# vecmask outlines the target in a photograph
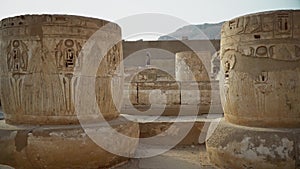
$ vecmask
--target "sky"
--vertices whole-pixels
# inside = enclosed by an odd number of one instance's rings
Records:
[[[182,20],[181,24],[174,24],[170,29],[162,31],[164,33],[168,33],[164,31],[173,31],[183,24],[191,24],[216,23],[228,20],[246,14],[270,10],[289,9],[300,9],[300,0],[175,0],[105,0],[107,1],[99,0],[7,0],[1,2],[0,11],[0,20],[7,17],[25,14],[66,14],[79,15],[99,18],[119,23],[120,22],[126,22],[131,19],[133,15],[139,15],[145,13],[151,13],[167,15],[171,17],[177,18]],[[152,24],[156,24],[154,17],[144,19]]]

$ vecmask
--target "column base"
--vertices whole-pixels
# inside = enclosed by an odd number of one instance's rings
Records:
[[[293,129],[277,128],[267,128],[247,127],[231,124],[222,119],[217,128],[209,139],[206,144],[208,156],[209,156],[211,163],[220,168],[241,169],[253,169],[257,168],[270,169],[295,169],[300,167],[300,128]]]
[[[84,131],[80,125],[58,125],[36,126],[21,126],[9,125],[4,122],[4,120],[0,120],[0,164],[8,165],[20,169],[44,169],[42,168],[53,169],[69,168],[78,169],[85,169],[87,168],[92,169],[105,168],[121,164],[127,161],[129,157],[121,157],[106,151],[95,143],[89,137]],[[139,137],[139,127],[137,123],[128,121],[122,118],[117,119],[109,122],[110,126],[119,132],[130,137],[137,138]],[[121,147],[122,151],[133,155],[138,144],[138,142],[131,142],[119,140],[117,147]],[[106,130],[103,125],[99,130]]]

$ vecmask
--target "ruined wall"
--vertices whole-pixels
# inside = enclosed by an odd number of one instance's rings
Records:
[[[124,58],[124,70],[126,74],[131,74],[131,70],[141,67],[142,68],[148,66],[152,66],[165,71],[169,73],[170,75],[175,76],[175,54],[169,51],[163,49],[157,48],[148,48],[144,49],[138,50],[125,57]],[[126,45],[130,48],[133,45],[135,45],[135,43],[130,43],[131,45]],[[124,47],[124,51],[129,49]],[[126,43],[128,42],[124,42],[122,43]]]
[[[220,48],[219,40],[213,40],[209,41],[205,40],[185,40],[181,41],[123,41],[125,74],[126,78],[125,81],[124,102],[122,110],[123,113],[131,113],[128,108],[133,104],[136,107],[150,107],[149,97],[152,96],[152,102],[163,108],[163,105],[166,104],[169,111],[165,110],[164,114],[172,115],[176,115],[180,107],[193,105],[197,107],[199,114],[208,113],[211,102],[211,92],[214,93],[213,107],[219,107],[214,113],[222,113],[222,109],[221,109],[217,82],[213,82],[214,86],[212,91],[209,82],[210,68],[212,55]],[[198,81],[204,82],[200,84],[187,81],[183,82],[182,79],[178,78],[180,74],[187,80],[191,80],[191,74],[186,74],[185,68],[189,68],[190,66],[181,65],[177,62],[190,64]],[[134,81],[137,79],[130,79],[139,72],[142,74],[146,72],[150,74],[144,76],[156,76],[161,79],[146,81]],[[147,68],[146,63],[150,54],[150,66],[168,72],[164,73],[156,72],[158,75],[150,75],[152,71],[145,71],[142,73],[143,68]],[[176,59],[176,55],[188,55],[192,58],[192,50],[200,51],[199,53],[201,60],[192,60],[189,58]],[[202,59],[208,66],[209,71],[201,71],[206,68],[202,63]],[[188,112],[187,111],[185,115],[194,115]],[[163,98],[165,94],[167,98]]]
[[[149,69],[142,70],[137,74],[134,75],[130,80],[126,80],[125,86],[126,84],[125,91],[124,100],[128,100],[123,103],[127,106],[132,104],[135,105],[150,105],[150,101],[154,104],[180,104],[180,98],[179,85],[175,82],[173,77],[166,72],[159,69],[152,67],[147,68]],[[163,98],[163,94],[167,95],[166,99]],[[131,102],[127,102],[130,100],[126,99],[129,97]],[[150,99],[150,97],[153,98],[154,99]]]
[[[151,53],[151,65],[164,69],[172,75],[175,76],[175,54],[180,52],[187,51],[205,51],[209,52],[213,54],[220,49],[220,40],[185,40],[179,41],[174,40],[170,41],[123,41],[124,59],[125,73],[128,68],[141,66],[145,66],[147,58],[147,53]],[[208,60],[210,60],[212,56],[209,56]]]
[[[151,48],[156,48],[165,50],[175,54],[179,52],[186,51],[193,51],[191,50],[198,51],[208,51],[212,53],[214,53],[214,51],[216,51],[220,50],[220,40],[181,40],[183,41],[175,40],[172,40],[168,41],[123,41],[124,57],[125,58],[136,51]]]
[[[181,81],[176,81],[174,77],[163,71],[156,68],[149,68],[141,71],[130,79],[127,79],[124,88],[123,104],[121,112],[125,114],[152,115],[160,115],[161,111],[163,111],[162,115],[177,115],[180,108],[184,108],[187,110],[182,115],[192,115],[209,113],[211,108],[211,113],[223,113],[219,95],[219,85],[218,81]],[[189,106],[196,106],[195,113]],[[133,107],[143,112],[132,111]],[[151,105],[151,112],[142,113],[150,108]]]
[[[163,108],[164,104],[170,107],[173,105],[180,105],[180,85],[175,80],[173,76],[164,71],[152,66],[148,66],[141,70],[137,70],[136,74],[132,74],[132,76],[125,79],[125,83],[123,100],[122,113],[126,114],[149,115],[159,115],[160,111],[156,108]],[[148,110],[151,104],[156,106],[152,106],[152,110],[155,110],[150,113],[138,113],[132,110],[132,108],[136,108],[140,111]]]

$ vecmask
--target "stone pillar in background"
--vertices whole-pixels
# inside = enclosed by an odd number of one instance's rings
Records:
[[[220,98],[212,98],[212,92],[218,91],[218,87],[210,80],[209,75],[211,60],[211,56],[210,52],[197,52],[188,51],[176,53],[175,60],[175,69],[176,79],[181,85],[181,106],[197,105],[199,110],[198,114],[202,114],[209,113],[209,109],[219,110],[211,113],[222,113],[221,108],[217,108],[220,103]]]
[[[110,22],[102,20],[78,16],[56,15],[26,15],[3,19],[0,23],[0,58],[1,96],[1,102],[7,125],[1,120],[0,131],[7,133],[7,137],[0,138],[0,163],[11,165],[17,168],[92,168],[111,166],[127,159],[107,152],[93,142],[84,132],[79,124],[75,108],[75,100],[76,86],[80,77],[74,75],[74,70],[79,68],[84,64],[80,52],[89,38],[98,30]],[[95,89],[97,102],[104,119],[117,121],[111,125],[120,132],[125,132],[134,137],[138,137],[138,125],[134,123],[118,120],[119,110],[121,103],[122,93],[123,79],[123,66],[119,64],[123,58],[121,41],[109,50],[99,66],[98,71],[95,75],[81,75],[96,77]],[[110,23],[111,29],[101,30],[108,34],[115,34],[121,38],[121,28],[116,24]],[[126,144],[124,151],[130,150],[129,154],[134,152],[136,144]],[[19,124],[27,124],[26,127],[16,126]],[[100,39],[103,43],[110,39]],[[113,100],[113,96],[118,99]],[[123,144],[121,139],[119,144]],[[82,99],[91,99],[83,97]],[[38,127],[34,125],[43,125]]]
[[[205,66],[203,65],[207,63],[206,58],[209,62],[211,56],[210,52],[199,52],[185,51],[187,52],[182,52],[176,53],[175,60],[175,72],[176,80],[179,81],[196,81],[198,82],[209,81],[208,70],[206,70]]]
[[[211,162],[222,168],[266,168],[279,169],[286,168],[290,169],[300,167],[300,159],[299,155],[300,143],[300,57],[300,10],[293,11],[275,11],[253,14],[239,17],[225,23],[222,28],[221,45],[221,65],[220,88],[222,104],[225,115],[225,121],[222,121],[211,138],[207,141],[207,149]]]
[[[216,53],[215,51],[215,55],[214,53],[211,60],[211,77],[213,80],[217,80],[217,81],[219,80],[220,64],[220,53],[218,50]]]

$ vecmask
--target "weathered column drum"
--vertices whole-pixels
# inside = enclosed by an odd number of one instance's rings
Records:
[[[97,19],[74,16],[52,15],[27,15],[3,19],[0,24],[1,58],[1,100],[7,123],[14,124],[73,124],[78,122],[74,108],[75,88],[78,78],[74,76],[74,69],[81,66],[82,62],[79,58],[79,54],[86,41],[100,28],[108,22],[103,20]],[[112,70],[119,65],[122,58],[122,47],[120,42],[108,52],[107,59],[102,59],[108,63],[103,65]],[[115,107],[110,104],[103,104],[99,102],[104,107],[102,111],[104,117],[112,119],[118,115]],[[115,24],[114,28],[107,33],[120,34],[121,30],[119,26]],[[110,80],[106,80],[108,84],[102,84],[102,87],[110,86]],[[111,78],[113,75],[109,76],[109,71],[101,73]],[[113,85],[122,86],[122,83]],[[110,90],[104,94],[109,95]],[[101,93],[100,88],[96,93]]]
[[[119,117],[118,109],[122,100],[123,67],[121,61],[123,57],[121,40],[110,48],[96,70],[94,74],[76,74],[77,70],[83,67],[85,55],[83,51],[89,38],[98,30],[108,23],[110,23],[109,29],[102,29],[106,36],[100,36],[98,48],[104,51],[100,46],[110,40],[108,35],[115,35],[121,39],[121,30],[118,25],[107,21],[79,16],[57,15],[26,15],[3,19],[0,23],[0,55],[1,103],[6,120],[0,120],[0,164],[5,164],[20,169],[50,169],[73,168],[82,169],[89,168],[93,169],[110,167],[125,161],[134,154],[138,142],[120,139],[116,141],[111,136],[100,138],[113,147],[128,156],[124,157],[101,147],[93,140],[79,123],[75,109],[76,99],[87,100],[95,100],[103,116],[100,120],[100,124],[87,126],[89,131],[106,133],[112,128],[116,131],[129,137],[138,138],[139,134],[138,124]],[[95,98],[90,98],[87,94],[82,97],[75,96],[80,76],[95,79]],[[84,110],[95,110],[87,105]],[[83,116],[91,116],[82,112],[78,112]],[[110,125],[105,125],[104,119]]]
[[[176,79],[181,85],[181,101],[180,99],[181,106],[185,106],[197,105],[198,112],[192,115],[200,114],[204,114],[209,112],[211,105],[211,85],[208,73],[209,66],[205,67],[205,64],[210,62],[210,58],[211,56],[210,52],[203,52],[185,51],[183,52],[176,53],[175,60],[175,71]]]
[[[264,168],[277,169],[288,168],[300,168],[300,73],[300,10],[287,10],[285,11],[275,11],[252,14],[236,18],[223,24],[221,35],[221,70],[220,87],[221,97],[225,118],[219,125],[212,136],[207,143],[207,149],[210,158],[213,163],[222,168]]]
[[[238,18],[225,23],[222,30],[221,48],[221,62],[224,74],[224,84],[220,85],[223,98],[225,117],[228,121],[237,124],[249,126],[272,127],[300,127],[300,29],[299,11],[280,11],[250,15]]]
[[[198,82],[209,81],[208,71],[207,71],[201,58],[205,58],[209,60],[210,56],[211,56],[210,52],[202,52],[184,51],[186,52],[182,52],[176,53],[175,60],[175,65],[176,71],[175,69],[176,79],[178,81],[194,81]]]

